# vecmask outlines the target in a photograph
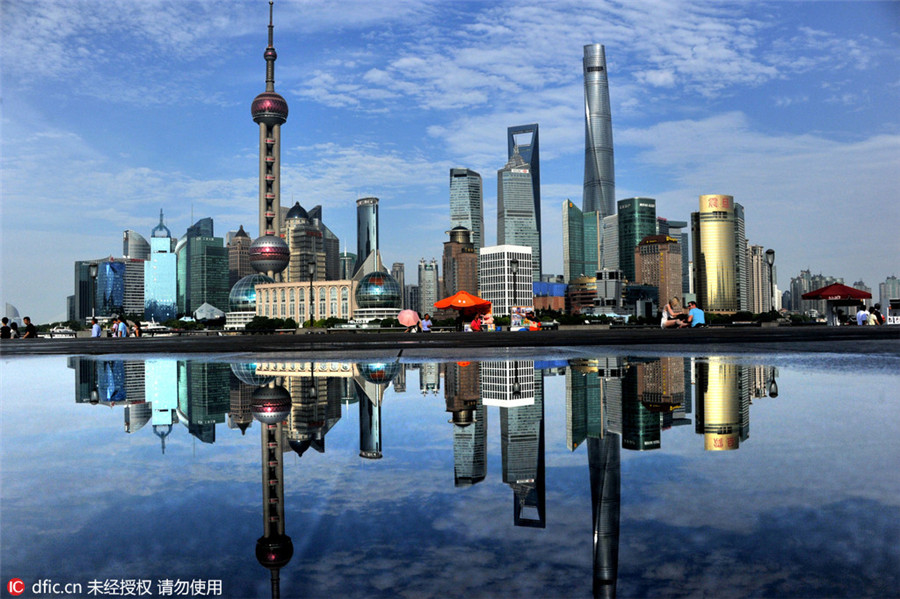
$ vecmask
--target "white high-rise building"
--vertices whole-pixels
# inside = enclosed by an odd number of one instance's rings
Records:
[[[533,275],[532,248],[525,246],[499,245],[482,248],[479,266],[479,286],[482,298],[492,302],[492,311],[495,316],[509,316],[511,306],[533,306]]]

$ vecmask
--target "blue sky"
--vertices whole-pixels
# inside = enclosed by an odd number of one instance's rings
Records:
[[[581,205],[584,144],[581,46],[597,42],[606,46],[614,133],[617,197],[655,196],[660,216],[686,221],[703,193],[728,193],[746,207],[748,240],[775,250],[781,289],[804,268],[876,286],[897,273],[900,158],[900,3],[858,2],[551,2],[326,2],[278,0],[275,5],[276,90],[287,99],[291,112],[282,132],[282,203],[323,206],[323,219],[352,252],[355,245],[355,199],[370,194],[380,198],[382,253],[385,263],[404,262],[413,274],[419,258],[439,257],[449,228],[449,168],[466,166],[483,174],[487,244],[496,242],[496,172],[506,162],[506,127],[536,121],[541,127],[544,272],[562,273],[561,206],[566,197]],[[162,207],[169,228],[180,237],[193,220],[212,215],[219,236],[241,224],[255,236],[257,204],[257,127],[250,117],[250,101],[264,89],[267,1],[2,1],[2,185],[0,298],[42,322],[65,316],[65,297],[73,292],[73,261],[121,254],[121,231],[132,228],[148,237]]]

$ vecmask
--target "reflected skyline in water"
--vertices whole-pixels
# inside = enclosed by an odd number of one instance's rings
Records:
[[[661,450],[667,431],[694,423],[693,432],[705,451],[736,450],[749,439],[751,402],[777,392],[778,369],[770,366],[746,365],[727,358],[615,357],[547,361],[513,360],[410,364],[398,362],[312,362],[262,361],[254,363],[198,362],[187,360],[97,360],[73,357],[67,360],[75,375],[75,403],[123,409],[125,433],[134,434],[147,427],[159,438],[162,455],[170,436],[184,430],[201,443],[215,445],[218,435],[241,433],[260,427],[263,533],[256,543],[255,558],[270,571],[271,596],[281,596],[281,571],[290,562],[295,550],[285,522],[285,485],[302,484],[302,471],[290,470],[285,481],[284,454],[326,453],[326,437],[357,404],[359,459],[378,460],[384,457],[383,412],[392,408],[385,394],[393,384],[393,399],[406,395],[407,371],[418,371],[421,399],[442,393],[452,432],[453,487],[465,490],[489,480],[489,447],[499,444],[501,482],[510,488],[513,527],[544,529],[548,527],[545,416],[545,378],[564,378],[564,398],[565,449],[573,453],[586,443],[591,529],[583,536],[592,538],[591,590],[596,597],[615,597],[617,591],[621,501],[621,451],[642,452]],[[497,411],[499,439],[488,439],[490,412]]]
[[[900,449],[900,427],[894,413],[900,359],[792,354],[766,358],[689,355],[573,355],[547,357],[500,354],[493,359],[418,363],[400,360],[312,362],[248,355],[242,360],[211,360],[45,358],[0,361],[2,412],[0,575],[13,578],[78,582],[204,580],[227,597],[314,596],[370,597],[625,596],[884,596],[900,585],[900,480],[893,474]]]

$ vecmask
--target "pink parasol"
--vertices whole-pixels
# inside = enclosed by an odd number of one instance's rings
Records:
[[[417,324],[420,320],[418,313],[416,311],[409,309],[404,309],[398,314],[397,319],[401,325],[409,327]]]

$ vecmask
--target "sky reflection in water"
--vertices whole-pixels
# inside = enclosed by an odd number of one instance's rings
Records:
[[[397,363],[134,361],[63,358],[7,360],[2,363],[2,578],[21,578],[29,589],[39,579],[83,584],[124,579],[151,579],[154,595],[160,580],[221,580],[223,597],[271,597],[274,581],[284,597],[313,595],[350,597],[647,596],[884,596],[900,586],[900,482],[895,464],[900,448],[896,412],[897,360],[787,355],[759,359],[714,357],[603,357],[596,359]]]

